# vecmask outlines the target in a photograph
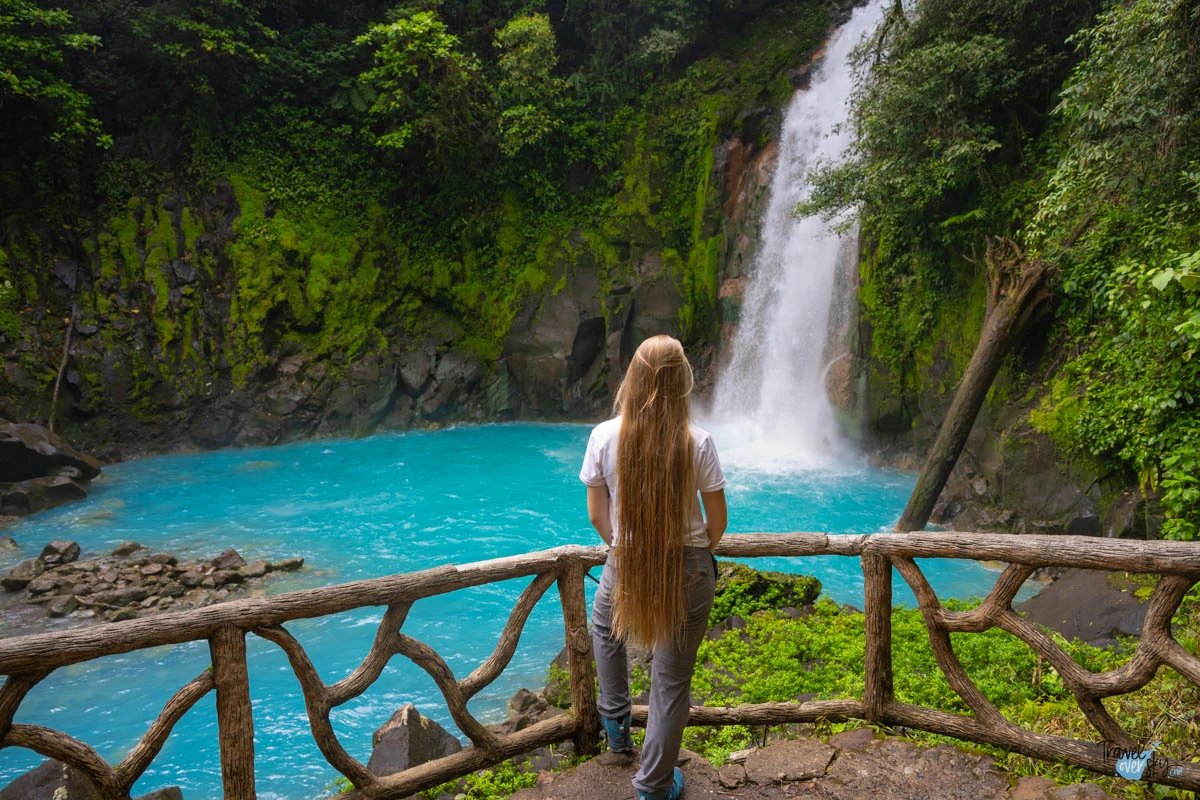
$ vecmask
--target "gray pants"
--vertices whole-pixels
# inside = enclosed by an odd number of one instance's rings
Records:
[[[684,588],[686,615],[686,630],[680,639],[659,645],[653,651],[649,713],[639,770],[633,780],[635,788],[644,792],[654,792],[671,786],[684,728],[690,714],[690,685],[697,651],[706,631],[715,588],[712,557],[706,548],[687,547],[684,551]],[[599,685],[598,710],[603,717],[622,718],[631,708],[631,702],[625,642],[613,637],[611,630],[612,567],[606,563],[595,599],[592,617],[592,635]]]

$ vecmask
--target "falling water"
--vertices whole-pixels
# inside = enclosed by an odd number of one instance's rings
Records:
[[[742,306],[740,322],[727,363],[718,378],[709,425],[722,430],[724,459],[746,466],[795,468],[827,467],[846,460],[850,450],[840,437],[825,387],[826,369],[841,354],[827,346],[831,301],[839,263],[856,257],[856,232],[850,224],[840,236],[835,229],[842,220],[826,222],[817,217],[795,218],[793,210],[809,193],[804,174],[816,164],[840,160],[850,137],[845,125],[853,79],[849,58],[852,48],[882,19],[882,0],[873,0],[869,5],[856,9],[848,22],[834,33],[813,73],[809,89],[797,91],[786,113],[779,142],[778,161],[772,180],[760,245]]]

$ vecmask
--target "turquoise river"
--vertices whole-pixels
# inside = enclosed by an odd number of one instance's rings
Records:
[[[274,447],[155,457],[110,466],[85,501],[38,515],[7,529],[22,547],[0,562],[0,570],[37,554],[50,539],[77,540],[86,555],[105,554],[126,539],[184,558],[211,557],[232,546],[249,560],[303,556],[307,564],[301,572],[268,577],[263,589],[274,593],[517,554],[568,544],[598,544],[588,523],[578,473],[589,427],[573,425],[514,424],[377,435],[357,440],[313,441]],[[16,721],[54,727],[84,740],[113,762],[132,747],[172,694],[210,664],[205,642],[109,657],[57,671],[26,698]],[[912,476],[852,463],[823,468],[757,468],[727,462],[730,531],[865,533],[887,530],[899,515],[913,483]],[[274,645],[251,636],[248,643],[260,799],[299,800],[320,797],[336,775],[318,752],[310,733],[298,684],[283,655]],[[461,678],[489,654],[527,578],[453,593],[416,602],[404,630],[436,648]],[[420,669],[398,656],[368,693],[335,711],[334,728],[351,754],[365,762],[370,756],[372,732],[406,701],[454,731],[437,689]],[[182,718],[156,762],[135,788],[135,795],[166,785],[180,785],[187,800],[220,797],[220,774],[212,693]],[[470,703],[472,711],[486,723],[502,720],[507,699],[520,687],[539,688],[564,638],[558,601],[553,588],[535,608],[509,670]],[[357,666],[369,648],[383,609],[371,609],[288,624],[330,684]],[[755,566],[816,574],[833,600],[862,607],[862,575],[856,559],[827,557],[808,559],[756,559]],[[972,562],[934,561],[923,564],[941,597],[985,595],[996,576]],[[42,761],[32,752],[10,748],[0,752],[0,787]],[[0,634],[11,637],[26,631],[5,619]],[[914,603],[898,580],[897,602]]]

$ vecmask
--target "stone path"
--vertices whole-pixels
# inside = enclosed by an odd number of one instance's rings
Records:
[[[900,739],[876,736],[872,729],[864,728],[835,735],[827,743],[818,739],[779,740],[748,754],[743,762],[716,768],[697,754],[682,751],[681,764],[685,777],[685,800],[812,798],[816,800],[861,800],[868,797],[892,800],[1103,800],[1111,796],[1092,783],[1061,786],[1042,778],[1024,778],[1013,787],[990,757],[969,753],[950,745],[924,746]],[[538,786],[515,793],[511,800],[628,800],[636,796],[630,782],[635,768],[634,759],[605,754],[567,772],[540,772]]]

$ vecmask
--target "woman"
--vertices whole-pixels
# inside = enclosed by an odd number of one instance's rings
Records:
[[[641,343],[616,394],[615,409],[620,415],[597,426],[591,433],[580,478],[586,484],[589,518],[603,540],[612,546],[595,600],[592,633],[600,689],[598,704],[610,751],[632,754],[631,707],[625,644],[629,638],[653,650],[649,712],[640,767],[633,780],[639,800],[677,800],[683,792],[683,775],[675,765],[689,711],[690,684],[696,653],[705,632],[715,586],[715,561],[711,554],[724,533],[727,521],[723,473],[709,433],[690,424],[688,397],[695,381],[679,341],[667,336],[655,336]]]

